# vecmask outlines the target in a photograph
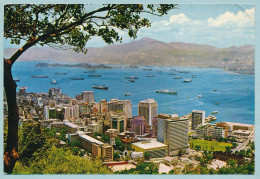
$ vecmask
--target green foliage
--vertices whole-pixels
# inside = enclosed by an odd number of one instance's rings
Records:
[[[232,151],[230,146],[227,146],[225,147],[226,151],[224,152],[231,153]]]
[[[114,147],[115,150],[119,150],[123,152],[126,148],[126,145],[123,143],[122,143],[120,138],[118,137],[115,138],[115,143],[116,145]]]
[[[66,136],[67,133],[66,128],[62,127],[60,131],[60,134],[58,138],[63,141],[67,141]]]
[[[159,174],[159,168],[158,164],[150,162],[143,162],[139,163],[137,167],[133,169],[133,168],[129,170],[125,170],[117,172],[115,173],[120,174]]]
[[[144,154],[144,158],[145,160],[149,160],[151,157],[152,156],[150,152],[145,152]]]
[[[30,162],[30,166],[24,166],[21,162],[17,162],[13,172],[15,174],[107,174],[112,173],[107,167],[103,165],[102,161],[97,159],[92,161],[85,158],[73,155],[71,151],[69,150],[66,151],[62,148],[57,148],[53,146],[48,150],[39,155],[40,159],[37,161],[32,161]]]
[[[117,161],[120,159],[120,154],[118,152],[114,152],[113,155],[113,159]]]
[[[190,140],[189,142],[191,145],[192,143],[191,148],[196,149],[195,146],[197,145],[202,147],[200,148],[205,150],[212,151],[223,151],[223,153],[226,149],[225,148],[226,146],[230,146],[231,148],[232,144],[228,143],[226,143],[215,141],[204,140],[198,139],[192,139],[194,140]]]

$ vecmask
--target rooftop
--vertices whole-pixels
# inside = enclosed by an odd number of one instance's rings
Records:
[[[145,141],[133,143],[132,145],[134,145],[143,149],[150,149],[162,147],[166,147],[168,146],[164,144],[156,141],[151,140],[153,141]]]
[[[79,135],[79,137],[83,139],[84,141],[84,139],[91,142],[101,145],[105,144],[104,143],[91,137],[87,135]]]

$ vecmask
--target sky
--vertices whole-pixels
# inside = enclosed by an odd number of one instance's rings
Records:
[[[212,5],[194,4],[179,4],[177,8],[171,11],[166,15],[162,17],[158,17],[149,15],[145,15],[151,22],[151,28],[141,28],[137,35],[137,40],[146,37],[165,42],[182,42],[202,44],[206,44],[222,48],[225,48],[233,46],[254,45],[255,13],[255,8],[253,5],[239,4],[241,5],[233,4]],[[94,37],[88,42],[87,47],[102,47],[106,45],[100,37]],[[123,44],[133,40],[128,37],[126,31],[118,30],[119,35],[123,37]],[[18,47],[14,45],[10,45],[8,40],[4,40],[5,48]]]

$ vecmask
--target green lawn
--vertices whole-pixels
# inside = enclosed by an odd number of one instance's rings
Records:
[[[189,141],[190,147],[190,148],[195,149],[196,144],[201,146],[201,150],[216,151],[223,151],[227,150],[224,148],[228,146],[232,147],[232,144],[228,143],[224,143],[215,141],[211,141],[198,139],[194,139]]]

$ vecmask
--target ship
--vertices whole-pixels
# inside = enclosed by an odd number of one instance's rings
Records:
[[[48,78],[48,76],[44,75],[33,75],[35,76],[31,76],[31,78]]]
[[[143,71],[152,71],[152,69],[143,69]]]
[[[197,98],[201,98],[203,96],[201,94],[197,96]]]
[[[124,78],[129,79],[140,79],[138,77],[132,76],[127,76]]]
[[[67,75],[67,73],[63,73],[57,72],[59,73],[54,73],[54,75]]]
[[[135,82],[135,80],[131,79],[127,81],[131,82]]]
[[[174,73],[170,73],[167,75],[177,75]]]
[[[125,93],[125,96],[130,96],[132,94],[130,93]]]
[[[211,114],[218,114],[218,111],[212,111]]]
[[[196,75],[192,75],[192,78],[197,78],[197,76]]]
[[[156,90],[156,93],[169,94],[171,94],[174,95],[178,93],[176,91],[168,90]]]
[[[187,82],[191,82],[193,80],[189,79],[185,79],[182,81],[186,83]]]
[[[178,71],[179,73],[183,73],[188,74],[190,72],[188,71]]]
[[[88,75],[88,77],[101,77],[103,76],[98,74],[94,74],[92,75]]]
[[[175,76],[177,77],[173,77],[173,79],[181,79],[183,77],[179,76]]]
[[[16,78],[12,79],[16,82],[20,82],[20,79]]]
[[[84,80],[84,78],[80,77],[71,77],[70,80]]]
[[[87,70],[89,71],[85,71],[82,73],[95,73],[95,70]]]
[[[155,77],[155,75],[146,75],[146,77]]]
[[[92,88],[97,89],[102,89],[107,90],[109,88],[107,86],[103,85],[93,85]]]
[[[51,84],[55,84],[54,85],[59,83],[55,80],[54,79],[51,83]]]
[[[219,105],[220,103],[221,102],[216,102],[215,105]]]

